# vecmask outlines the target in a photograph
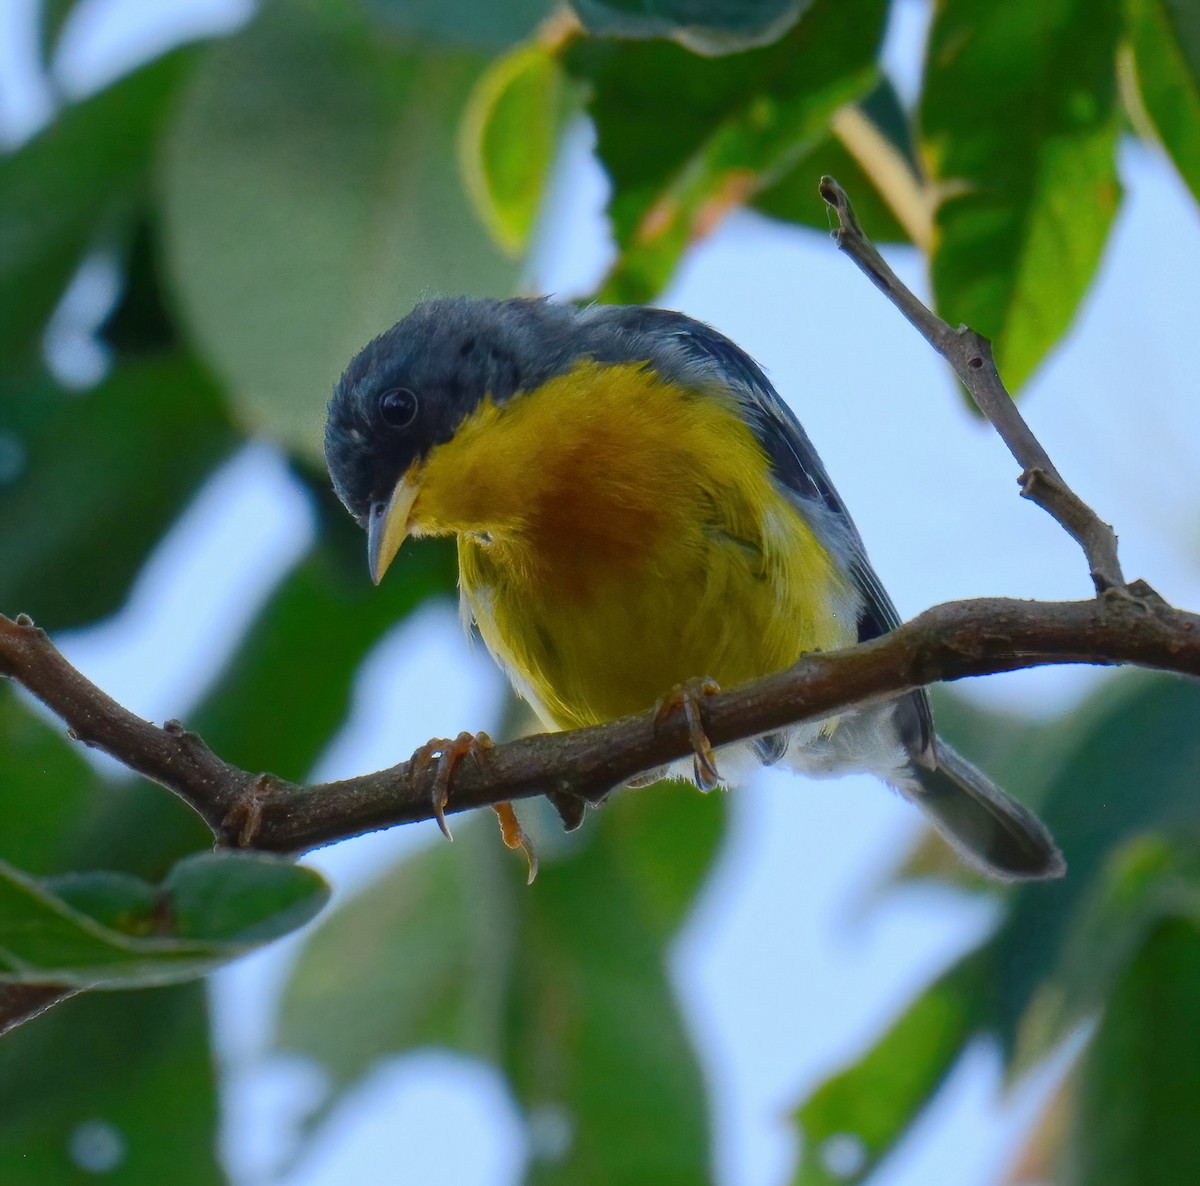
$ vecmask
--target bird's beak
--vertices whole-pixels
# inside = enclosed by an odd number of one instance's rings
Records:
[[[411,511],[419,492],[419,486],[406,475],[398,481],[389,499],[376,501],[370,506],[368,530],[368,556],[371,579],[378,585],[407,536]]]

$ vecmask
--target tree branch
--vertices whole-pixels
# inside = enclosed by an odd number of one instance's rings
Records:
[[[841,186],[831,177],[821,178],[820,194],[838,216],[840,226],[833,232],[836,243],[876,285],[951,366],[983,415],[989,420],[1022,468],[1021,494],[1043,508],[1080,544],[1088,561],[1097,592],[1126,587],[1117,553],[1117,538],[1113,529],[1069,488],[1024,419],[999,376],[990,341],[964,325],[954,329],[935,314],[902,283],[864,233]]]
[[[999,381],[988,341],[964,327],[954,331],[902,285],[863,234],[842,189],[826,177],[821,192],[839,215],[838,243],[949,362],[1024,468],[1022,493],[1044,507],[1081,543],[1101,597],[1088,602],[1046,603],[996,599],[951,603],[936,607],[881,638],[839,652],[810,654],[788,671],[706,698],[701,705],[704,731],[715,746],[766,733],[935,682],[1053,663],[1129,664],[1200,676],[1200,617],[1170,607],[1141,581],[1127,587],[1120,571],[1113,532],[1068,489]],[[175,720],[158,727],[128,712],[71,666],[30,619],[0,617],[0,674],[20,682],[64,721],[72,735],[176,793],[205,819],[221,845],[296,853],[376,829],[431,818],[439,763],[420,759],[340,782],[303,786],[231,766]],[[593,728],[524,739],[470,755],[452,769],[447,813],[541,794],[596,803],[615,787],[693,752],[683,713],[659,722],[654,711]]]
[[[705,733],[715,746],[833,714],[854,705],[892,696],[929,683],[1046,664],[1131,664],[1200,676],[1200,616],[1170,608],[1144,586],[1134,584],[1127,595],[1059,604],[993,598],[951,603],[931,609],[887,635],[844,651],[811,654],[787,671],[704,699],[701,708]],[[0,617],[0,672],[23,684],[66,722],[72,735],[177,793],[206,820],[220,844],[271,851],[299,852],[377,829],[432,818],[436,762],[403,762],[389,769],[337,782],[305,786],[231,766],[175,721],[158,728],[124,709],[79,673],[30,620]],[[563,733],[540,735],[501,745],[456,765],[450,781],[447,813],[553,792],[595,802],[636,776],[692,753],[682,713],[658,724],[652,711],[600,726]]]

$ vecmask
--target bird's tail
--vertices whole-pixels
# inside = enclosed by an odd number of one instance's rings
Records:
[[[956,848],[966,861],[988,875],[1005,880],[1047,879],[1060,877],[1066,872],[1065,860],[1045,826],[1032,812],[1004,792],[946,743],[937,739],[925,761],[934,758],[936,765],[915,758],[909,768],[916,786],[903,787],[905,794],[922,808],[938,831]]]

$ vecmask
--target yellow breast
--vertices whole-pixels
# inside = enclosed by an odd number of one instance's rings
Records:
[[[731,403],[716,394],[689,391],[636,364],[609,366],[589,362],[499,407],[486,400],[450,441],[434,450],[415,477],[421,489],[409,523],[413,534],[458,534],[461,591],[489,649],[548,723],[564,728],[595,723],[650,707],[673,686],[704,674],[726,687],[788,666],[807,650],[833,648],[855,640],[858,598],[803,519],[771,479],[766,455]]]

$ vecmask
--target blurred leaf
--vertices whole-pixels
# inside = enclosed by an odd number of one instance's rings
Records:
[[[98,793],[103,782],[83,757],[80,747],[70,744],[60,730],[54,729],[37,716],[8,688],[0,686],[0,751],[3,755],[3,791],[0,795],[0,858],[41,876],[63,870],[64,849],[75,834],[79,817],[86,813],[89,799]]]
[[[64,109],[37,137],[0,161],[0,355],[6,369],[28,364],[35,356],[41,332],[85,254],[129,216],[154,155],[163,118],[192,61],[192,50],[179,50],[133,73],[96,95]]]
[[[433,596],[451,597],[458,572],[452,540],[414,541],[405,547],[380,588],[373,587],[367,572],[365,537],[325,485],[312,491],[322,518],[318,546],[275,590],[249,629],[227,669],[188,722],[223,758],[247,768],[272,771],[285,778],[303,780],[349,711],[350,693],[358,665],[381,636]]]
[[[441,0],[365,0],[366,7],[384,27],[430,43],[487,50],[505,49],[529,36],[554,8],[554,0],[460,0],[451,5]]]
[[[795,1186],[851,1186],[866,1179],[914,1122],[956,1063],[979,1020],[979,1001],[986,993],[985,969],[979,960],[968,956],[927,989],[860,1061],[822,1084],[795,1114],[803,1139],[802,1160],[792,1181]]]
[[[49,725],[10,689],[0,687],[0,753],[4,754],[4,778],[0,795],[0,858],[38,876],[61,874],[68,870],[110,868],[158,882],[181,857],[212,844],[212,834],[197,814],[182,801],[145,778],[106,778],[85,760],[83,746],[67,739],[64,725]]]
[[[604,1186],[609,1183],[688,1186],[711,1178],[708,1112],[701,1070],[666,974],[666,943],[682,921],[678,906],[693,902],[713,858],[721,831],[724,805],[719,795],[700,796],[692,787],[662,785],[621,795],[583,828],[583,843],[572,860],[545,865],[533,889],[523,894],[522,945],[514,957],[514,979],[504,1069],[527,1116],[535,1121],[529,1186]],[[539,1145],[535,1136],[547,1127],[560,1128],[569,1141],[565,1150]],[[674,884],[673,907],[661,894],[662,885]],[[646,803],[657,795],[671,806]]]
[[[1134,836],[1118,846],[1094,878],[1088,894],[1076,912],[1053,975],[1036,993],[1021,1026],[1021,1042],[1035,1054],[1051,1048],[1085,1017],[1102,1007],[1116,980],[1129,963],[1154,924],[1165,915],[1189,916],[1200,921],[1200,863],[1196,856],[1196,827],[1166,839],[1155,835]]]
[[[1200,1127],[1196,1125],[1195,1104],[1200,1097],[1200,920],[1166,916],[1155,925],[1117,985],[1081,1068],[1075,1141],[1065,1186],[1144,1186],[1149,1183],[1188,1183],[1200,1180]]]
[[[99,329],[98,337],[121,356],[158,355],[182,349],[179,333],[168,308],[161,274],[157,233],[152,214],[148,210],[137,221],[132,230],[125,255],[123,284],[119,298]]]
[[[97,874],[39,881],[0,861],[0,980],[11,983],[52,984],[81,988],[130,988],[196,978],[258,945],[282,936],[308,921],[326,902],[329,890],[318,874],[281,858],[249,853],[207,853],[184,858],[158,890],[129,875]]]
[[[1093,278],[1120,196],[1114,158],[1118,128],[1113,64],[1119,27],[1119,0],[1048,0],[1035,4],[996,4],[989,0],[945,0],[938,5],[930,37],[921,110],[924,156],[933,183],[945,195],[936,212],[932,274],[938,312],[952,324],[965,323],[994,341],[1000,373],[1012,391],[1020,386],[1065,332]]]
[[[344,1090],[379,1058],[434,1042],[494,1061],[505,1071],[532,1127],[533,1159],[527,1181],[587,1186],[603,1183],[692,1183],[708,1179],[708,1138],[701,1076],[666,977],[663,944],[676,932],[713,858],[724,812],[720,796],[701,797],[689,788],[663,786],[619,795],[555,853],[544,853],[538,881],[526,889],[524,865],[505,850],[487,822],[457,829],[459,843],[422,852],[340,909],[309,939],[286,991],[280,1023],[279,1045],[317,1058]],[[534,1134],[547,1124],[562,1130],[567,1148],[540,1152]]]
[[[636,39],[670,37],[695,53],[716,55],[730,53],[773,42],[783,35],[814,0],[569,0],[589,32],[599,36]]]
[[[888,6],[881,0],[850,6],[834,0],[817,0],[796,27],[774,46],[715,60],[701,59],[670,43],[573,42],[563,58],[569,72],[590,86],[589,110],[596,125],[599,155],[614,185],[610,214],[621,255],[602,292],[602,299],[618,302],[648,302],[661,290],[688,244],[708,233],[728,211],[776,181],[826,135],[833,111],[869,91],[876,78],[875,57]],[[646,111],[671,110],[672,119],[647,119]]]
[[[48,63],[52,57],[55,46],[68,20],[77,6],[78,0],[39,0],[39,28],[41,55],[44,63]]]
[[[820,1088],[799,1114],[807,1140],[797,1182],[809,1186],[861,1180],[911,1127],[930,1095],[971,1036],[980,1031],[998,1035],[1013,1076],[1045,1055],[1104,1002],[1155,922],[1165,914],[1200,918],[1200,796],[1196,795],[1200,753],[1200,684],[1169,677],[1126,674],[1108,684],[1065,720],[1043,725],[981,710],[955,697],[937,696],[938,723],[967,753],[1039,809],[1064,848],[1069,874],[1061,882],[1020,885],[1011,892],[1007,917],[994,937],[940,982],[932,999],[920,998],[901,1021],[860,1063]],[[954,1020],[933,1020],[940,1007]]]
[[[842,109],[830,132],[776,181],[754,197],[752,205],[764,214],[822,230],[830,229],[830,210],[817,190],[821,176],[834,176],[848,193],[860,222],[876,243],[910,242],[910,233],[898,222],[892,203],[903,206],[908,195],[889,188],[886,180],[903,175],[912,187],[920,186],[920,173],[908,124],[908,117],[890,80],[885,78],[856,106],[856,118],[865,121],[878,139],[871,170],[864,171],[863,162],[847,148],[843,121],[851,108]]]
[[[1200,684],[1170,677],[1130,675],[1104,690],[1059,727],[1067,760],[1052,761],[1053,778],[1039,809],[1062,847],[1070,871],[1062,881],[1018,887],[1008,920],[990,945],[998,1006],[997,1025],[1007,1056],[1019,1053],[1019,1066],[1046,1053],[1047,1046],[1062,1036],[1071,1014],[1053,1013],[1062,1019],[1052,1032],[1044,1028],[1045,1014],[1029,1008],[1039,993],[1058,1000],[1068,983],[1089,982],[1099,973],[1095,949],[1073,949],[1070,941],[1104,894],[1103,879],[1121,866],[1112,862],[1117,849],[1133,838],[1156,835],[1187,842],[1200,834],[1200,797],[1197,793],[1200,764]]]
[[[1143,103],[1167,151],[1195,197],[1200,201],[1200,7],[1192,0],[1127,0],[1128,23],[1137,71],[1138,84]]]
[[[466,106],[459,142],[459,157],[469,196],[493,239],[511,256],[525,249],[543,196],[565,108],[562,71],[555,54],[539,43],[530,43],[494,61],[477,81]]]
[[[279,1022],[278,1045],[316,1059],[340,1090],[366,1073],[375,1060],[388,1054],[431,1044],[449,1047],[496,1061],[501,1057],[505,1004],[519,941],[514,929],[521,907],[518,868],[485,818],[456,827],[454,847],[439,843],[408,858],[378,882],[333,912],[308,940],[286,991]]]
[[[0,390],[0,440],[7,441],[17,459],[0,485],[0,551],[6,559],[0,571],[0,604],[8,613],[27,612],[44,627],[58,630],[91,622],[118,609],[145,558],[208,474],[235,443],[220,396],[206,373],[190,358],[170,357],[118,366],[101,385],[82,395],[65,393],[45,379],[12,380]]]
[[[294,863],[290,859],[251,852],[223,851],[198,853],[177,863],[160,888],[166,903],[171,933],[182,939],[244,947],[265,944],[304,925],[327,904],[330,890],[317,871]]]
[[[109,1180],[124,1186],[221,1186],[227,1179],[217,1163],[217,1107],[214,1069],[208,1036],[206,999],[201,985],[190,985],[133,993],[92,993],[64,1003],[47,1016],[6,1035],[0,1043],[0,1181],[18,1186],[79,1186],[80,1182]],[[92,1158],[92,1166],[109,1166],[108,1174],[84,1168]]]
[[[242,32],[210,47],[188,90],[166,145],[164,178],[166,255],[172,286],[191,334],[226,381],[248,430],[266,433],[309,458],[319,458],[325,407],[334,382],[355,351],[402,316],[418,299],[436,291],[506,294],[515,280],[515,266],[503,260],[470,210],[456,168],[454,147],[459,115],[483,62],[473,57],[400,48],[333,8],[319,14],[306,5],[272,5]]]
[[[84,873],[69,873],[42,880],[41,886],[72,908],[109,929],[130,935],[149,935],[156,927],[155,915],[159,897],[154,886],[133,875],[117,872],[97,871]]]
[[[0,796],[0,858],[36,876],[60,875],[70,870],[117,869],[157,883],[186,854],[211,846],[211,833],[197,814],[159,786],[142,779],[104,776],[85,760],[83,746],[68,739],[61,723],[49,724],[12,690],[0,687],[0,751],[3,755],[3,792]]]
[[[199,850],[207,851],[212,845],[212,833],[196,812],[157,784],[143,778],[118,776],[98,780],[97,792],[81,797],[79,813],[55,864],[55,870],[115,869],[134,874],[156,884],[162,880],[178,861]],[[50,791],[42,784],[43,796]]]

